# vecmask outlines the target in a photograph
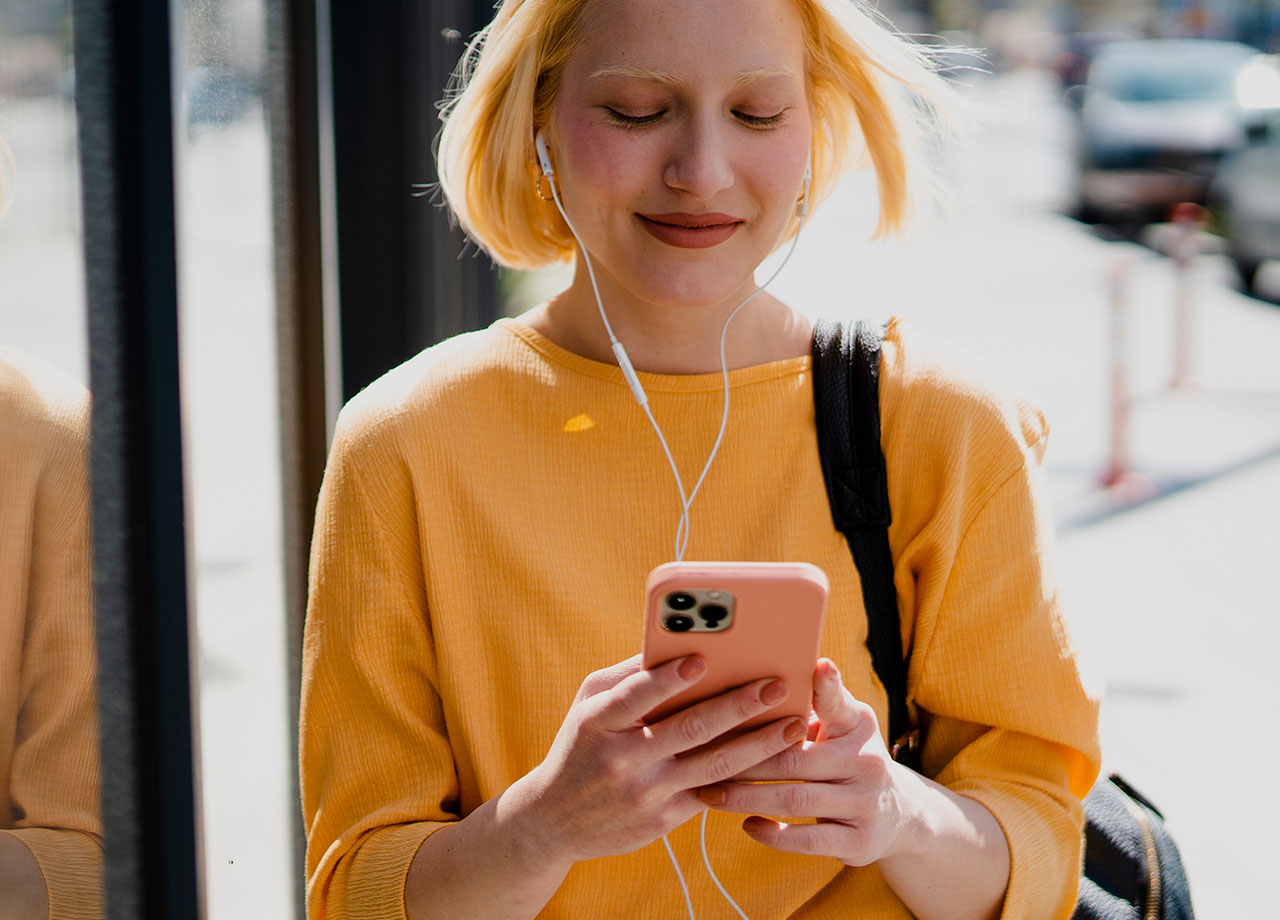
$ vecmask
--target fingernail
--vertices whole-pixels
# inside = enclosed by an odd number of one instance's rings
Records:
[[[787,693],[785,684],[780,680],[775,679],[766,684],[761,688],[760,695],[761,702],[771,705],[778,703],[786,697]]]
[[[762,819],[755,817],[749,817],[743,821],[742,827],[744,831],[750,834],[755,834],[759,832],[763,825]]]
[[[715,806],[722,805],[726,799],[725,791],[721,787],[715,786],[707,786],[699,789],[697,795],[702,802],[708,805]]]
[[[788,743],[794,743],[804,738],[807,733],[807,727],[803,720],[799,719],[792,719],[785,727],[783,733],[783,739]]]
[[[703,675],[706,669],[705,661],[699,656],[695,655],[687,658],[678,666],[678,673],[681,678],[685,680],[691,681]]]

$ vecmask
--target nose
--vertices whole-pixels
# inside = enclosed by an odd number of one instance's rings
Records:
[[[690,125],[689,130],[677,136],[663,175],[665,183],[671,188],[687,193],[699,200],[708,200],[734,183],[734,172],[727,140],[716,125]]]

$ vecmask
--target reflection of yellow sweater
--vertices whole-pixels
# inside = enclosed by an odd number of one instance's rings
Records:
[[[639,651],[644,576],[670,557],[678,516],[677,492],[657,440],[616,368],[570,354],[511,320],[497,325],[432,348],[374,384],[344,409],[328,466],[316,524],[305,652],[301,752],[311,918],[402,917],[402,879],[421,839],[498,793],[541,760],[584,675]],[[1058,604],[1039,469],[1046,427],[1040,415],[958,360],[909,336],[895,323],[888,333],[880,392],[894,521],[890,533],[910,660],[910,688],[927,730],[924,770],[951,788],[983,802],[1007,830],[1013,866],[1005,917],[1037,918],[1068,915],[1078,872],[1081,812],[1078,801],[1097,773],[1096,702],[1082,685]],[[853,693],[875,705],[885,725],[885,696],[871,672],[858,579],[846,543],[831,525],[814,435],[810,366],[807,356],[732,372],[732,410],[723,447],[693,507],[688,559],[799,560],[826,570],[833,586],[822,652],[835,660]],[[778,854],[747,839],[735,816],[711,813],[708,844],[719,877],[751,918],[908,917],[875,868],[843,868],[836,860]],[[660,842],[635,853],[576,864],[543,916],[679,918],[684,903]],[[685,479],[692,481],[715,438],[721,407],[721,377],[641,375]],[[727,912],[700,864],[695,821],[671,835],[700,917]]]
[[[102,864],[94,646],[88,542],[88,397],[83,388],[42,363],[0,347],[0,829],[20,839],[35,856],[46,882],[51,919],[96,917],[102,914],[101,881]]]

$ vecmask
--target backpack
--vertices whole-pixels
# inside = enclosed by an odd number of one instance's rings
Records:
[[[883,327],[863,321],[845,324],[821,319],[815,326],[813,346],[813,384],[819,449],[834,525],[846,538],[860,576],[868,622],[867,644],[874,669],[888,695],[890,752],[898,762],[919,771],[919,735],[911,722],[907,702],[906,670],[888,534],[890,515],[885,462],[880,446],[878,380]],[[1084,866],[1073,920],[1194,920],[1188,883],[1176,845],[1167,832],[1161,812],[1115,773],[1100,778],[1085,799]]]

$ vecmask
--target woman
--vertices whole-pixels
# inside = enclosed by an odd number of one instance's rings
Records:
[[[897,584],[910,653],[910,690],[923,731],[923,777],[891,761],[883,737],[885,694],[871,672],[857,572],[828,511],[813,431],[809,321],[754,285],[754,271],[847,165],[846,130],[857,123],[880,184],[884,232],[901,225],[922,175],[911,157],[922,100],[946,95],[912,49],[838,0],[509,0],[501,6],[448,110],[439,153],[442,188],[465,229],[501,261],[517,266],[574,258],[571,286],[530,313],[431,348],[373,385],[344,409],[319,502],[304,667],[301,777],[308,830],[308,906],[312,917],[680,917],[687,909],[660,839],[667,833],[699,914],[725,916],[729,907],[697,867],[698,829],[686,821],[711,807],[707,849],[725,887],[749,917],[1050,917],[1070,914],[1078,874],[1082,796],[1097,772],[1096,703],[1082,688],[1044,551],[1049,537],[1036,477],[1046,429],[1042,417],[975,370],[890,324],[880,387]],[[660,442],[625,378],[602,314],[625,349],[681,477],[690,484],[716,455],[688,512],[689,558],[814,562],[833,586],[813,692],[814,726],[780,720],[740,736],[724,735],[789,691],[768,675],[646,727],[639,718],[702,676],[696,656],[641,670],[636,657],[645,574],[670,556],[683,508]],[[741,304],[723,339],[732,404],[721,444],[721,332]]]

